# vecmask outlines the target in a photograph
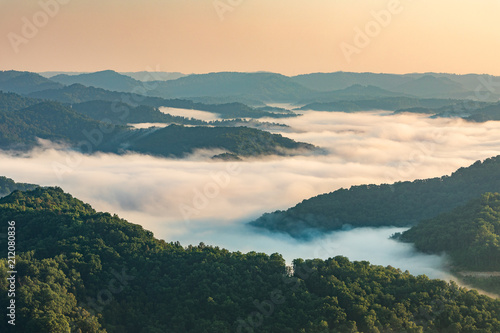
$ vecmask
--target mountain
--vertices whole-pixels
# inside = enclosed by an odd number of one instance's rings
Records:
[[[34,189],[39,186],[32,184],[22,183],[18,183],[11,179],[3,176],[0,176],[0,197],[6,196],[16,190],[25,191]]]
[[[283,113],[269,112],[250,107],[241,103],[211,104],[196,103],[189,100],[175,99],[166,99],[158,97],[147,97],[142,95],[131,93],[114,92],[99,88],[89,87],[79,84],[73,84],[73,85],[58,89],[51,89],[30,94],[30,97],[44,99],[48,99],[70,104],[94,101],[110,101],[116,104],[121,103],[129,104],[134,106],[143,105],[157,107],[170,107],[191,110],[200,110],[219,114],[224,118],[259,118],[266,117],[277,118],[298,116],[292,112],[287,111]]]
[[[125,103],[116,103],[108,101],[90,101],[72,105],[72,110],[99,121],[105,121],[117,125],[122,125],[148,123],[159,123],[185,125],[227,127],[249,127],[264,130],[278,130],[283,131],[290,127],[289,126],[277,123],[263,122],[252,119],[230,119],[210,121],[205,121],[187,117],[175,116],[162,112],[157,108],[151,106],[141,105],[135,107]]]
[[[402,84],[393,88],[393,91],[402,93],[415,95],[421,97],[455,98],[461,94],[466,94],[467,90],[460,84],[444,77],[437,77],[430,75],[426,75],[419,78]]]
[[[300,105],[301,104],[312,102],[330,102],[338,100],[363,100],[375,98],[396,97],[400,97],[407,94],[403,94],[398,92],[394,92],[371,85],[367,85],[355,84],[344,89],[331,91],[327,92],[318,93],[311,96],[300,101]]]
[[[76,145],[83,141],[88,143],[90,134],[100,131],[101,135],[106,136],[111,134],[103,135],[103,131],[99,130],[109,128],[109,125],[89,118],[77,113],[67,106],[56,102],[42,102],[14,112],[0,110],[0,147],[3,149],[23,149],[32,147],[37,144],[37,138],[47,139],[53,141]],[[117,127],[112,131],[118,132],[125,129]]]
[[[155,95],[166,98],[178,98],[201,97],[221,97],[242,96],[266,102],[287,102],[299,100],[314,92],[301,85],[294,82],[288,77],[280,74],[270,73],[248,73],[226,72],[190,75],[178,79],[159,83],[158,87],[151,93]]]
[[[80,84],[91,87],[100,88],[112,91],[125,92],[134,92],[143,86],[143,82],[134,79],[129,76],[121,74],[111,70],[106,70],[98,72],[73,75],[62,74],[51,77],[52,81],[58,82],[64,85]]]
[[[157,81],[163,81],[174,80],[183,77],[187,75],[179,72],[158,72],[142,71],[140,72],[121,72],[121,74],[128,76],[136,80],[144,82]]]
[[[500,119],[500,102],[496,102],[498,103],[493,103],[489,105],[485,106],[473,111],[472,114],[464,118],[465,119],[469,121],[478,122],[495,121],[499,121]]]
[[[0,233],[16,230],[16,261],[0,258],[0,303],[6,308],[15,299],[15,329],[8,323],[9,315],[0,322],[0,331],[59,333],[64,332],[110,333],[197,332],[390,332],[500,332],[500,302],[450,283],[421,276],[416,277],[394,268],[371,265],[367,261],[353,262],[340,256],[326,260],[293,260],[293,270],[288,269],[281,255],[250,252],[246,254],[204,245],[182,247],[177,241],[170,243],[154,238],[152,233],[115,215],[95,211],[92,207],[57,188],[40,188],[27,192],[17,191],[0,200],[0,220],[10,222],[0,224]],[[15,297],[8,293],[10,287],[8,277],[16,280]],[[7,248],[7,239],[0,239],[0,246]],[[8,264],[15,264],[15,273],[9,272]]]
[[[254,226],[280,232],[284,232],[296,237],[307,237],[311,229],[318,231],[327,231],[340,229],[346,227],[411,226],[422,220],[434,217],[439,214],[450,210],[486,192],[500,192],[500,155],[482,161],[478,161],[466,168],[460,168],[449,176],[406,182],[398,182],[391,184],[353,186],[349,189],[342,189],[305,200],[288,210],[265,214],[249,224]]]
[[[499,100],[500,95],[500,91],[498,88],[499,76],[495,76],[484,74],[467,74],[463,75],[444,73],[423,73],[421,74],[408,74],[406,75],[415,78],[419,78],[426,75],[431,75],[438,78],[446,78],[459,84],[469,92],[468,96],[462,96],[465,98],[491,102]]]
[[[18,94],[12,93],[5,93],[0,90],[0,110],[5,111],[13,111],[25,108],[32,105],[42,102],[41,100],[37,99],[30,98],[24,97]]]
[[[123,141],[121,145],[125,149],[141,153],[164,156],[172,156],[181,157],[187,153],[191,153],[198,149],[219,149],[235,155],[247,157],[251,156],[274,155],[280,155],[284,156],[310,152],[316,149],[313,145],[294,141],[278,134],[274,134],[256,129],[243,127],[187,127],[176,125],[170,125],[170,126],[152,131],[137,132],[137,134]],[[143,132],[149,133],[146,136]]]
[[[486,193],[462,206],[456,208],[450,212],[444,213],[432,219],[424,220],[399,236],[400,240],[413,243],[418,250],[428,253],[434,253],[439,254],[444,252],[450,256],[454,265],[463,269],[485,271],[500,271],[500,194]]]
[[[293,81],[310,89],[324,92],[334,90],[344,89],[350,86],[358,84],[363,85],[370,85],[402,94],[408,94],[423,98],[436,97],[442,97],[462,99],[480,99],[486,101],[498,100],[500,93],[497,82],[500,78],[488,75],[469,74],[465,75],[461,75],[441,73],[417,73],[398,75],[400,74],[336,72],[334,73],[315,73],[300,75],[292,77]]]
[[[332,73],[316,73],[306,74],[290,77],[293,81],[310,89],[324,92],[328,91],[345,89],[354,85],[369,85],[378,87],[382,89],[392,90],[400,85],[413,80],[411,77],[407,77],[403,75],[391,74],[365,73],[339,72]]]
[[[392,110],[396,111],[403,110],[407,110],[413,108],[422,108],[437,109],[462,102],[460,100],[444,99],[428,99],[407,97],[401,96],[403,97],[388,97],[369,99],[351,100],[341,100],[329,102],[316,102],[305,105],[297,110],[333,111],[355,112],[359,111],[376,110]],[[433,113],[439,112],[438,110]]]
[[[163,113],[156,107],[144,105],[134,106],[124,103],[117,103],[109,101],[90,101],[71,105],[72,109],[77,112],[96,120],[105,120],[117,125],[125,125],[139,123],[171,123],[191,125],[208,125],[208,123],[200,120],[186,118]]]
[[[238,97],[249,98],[260,101],[284,101],[295,100],[308,93],[308,89],[291,81],[289,77],[272,73],[239,73],[225,72],[205,74],[194,74],[185,76],[179,75],[177,79],[161,80],[161,75],[157,77],[155,73],[143,73],[143,79],[139,80],[110,70],[100,72],[71,75],[62,74],[51,77],[52,80],[65,85],[79,84],[89,87],[101,88],[112,91],[138,93],[147,85],[147,92],[149,96],[159,97],[168,99],[177,98],[204,97],[233,98]]]
[[[245,127],[236,127],[239,123],[253,125],[242,120],[229,122],[230,127],[221,127],[227,124],[223,122],[210,123],[166,115],[154,108],[146,106],[131,108],[125,104],[116,104],[118,112],[107,102],[92,102],[76,105],[77,112],[69,106],[56,102],[42,102],[17,111],[0,111],[0,149],[23,150],[37,146],[39,138],[65,144],[72,148],[82,150],[85,154],[100,151],[118,153],[129,151],[165,156],[174,156],[181,157],[198,149],[219,149],[241,156],[276,155],[285,155],[309,152],[317,148],[311,145],[294,141],[276,134]],[[195,125],[199,123],[206,126],[220,126],[218,127],[186,127],[172,125],[163,129],[134,130],[120,125],[130,121],[178,121]],[[96,120],[86,115],[100,119]]]
[[[39,91],[29,94],[29,97],[52,100],[67,104],[78,103],[97,100],[120,101],[124,98],[134,98],[133,101],[146,98],[144,96],[132,94],[126,94],[118,92],[114,92],[99,88],[89,87],[79,84],[74,84],[69,86],[65,86],[61,88],[50,89]]]
[[[50,80],[36,73],[15,71],[0,71],[0,91],[17,93],[18,94],[27,94],[43,90],[50,89],[55,89],[60,88],[63,86],[56,82]]]
[[[46,71],[44,72],[38,72],[38,74],[46,78],[50,78],[60,74],[69,75],[73,75],[86,74],[90,72],[84,72],[66,71]]]

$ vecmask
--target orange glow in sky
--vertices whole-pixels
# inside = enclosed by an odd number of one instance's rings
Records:
[[[416,72],[481,73],[500,75],[500,31],[498,24],[500,0],[469,1],[453,0],[232,0],[53,0],[27,1],[0,0],[0,70],[10,69],[34,71],[95,71],[109,69],[120,71],[139,71],[151,69],[189,73],[202,73],[220,71],[269,71],[292,75],[304,73],[341,71],[403,73]]]

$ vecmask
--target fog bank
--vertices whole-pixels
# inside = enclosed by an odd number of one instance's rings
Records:
[[[0,174],[18,181],[50,186],[58,186],[101,211],[115,213],[154,232],[155,236],[170,241],[180,240],[183,245],[205,243],[242,251],[251,250],[282,253],[289,261],[296,257],[308,258],[344,255],[354,260],[368,260],[374,263],[408,269],[414,274],[424,273],[438,278],[444,258],[415,254],[409,245],[395,243],[387,239],[396,229],[358,229],[326,235],[309,243],[300,242],[283,235],[259,233],[243,224],[267,212],[288,208],[309,197],[352,185],[368,183],[391,183],[395,181],[434,177],[450,173],[460,167],[470,165],[476,160],[498,155],[500,151],[500,122],[472,123],[454,119],[429,119],[421,115],[406,115],[388,116],[382,112],[352,113],[306,112],[302,117],[278,120],[291,126],[294,132],[282,135],[301,141],[312,143],[326,149],[329,154],[314,156],[274,157],[246,160],[242,162],[213,162],[208,152],[199,152],[186,159],[170,159],[134,154],[120,156],[109,154],[84,155],[49,145],[18,157],[0,152]],[[332,251],[320,252],[317,244],[324,244]]]

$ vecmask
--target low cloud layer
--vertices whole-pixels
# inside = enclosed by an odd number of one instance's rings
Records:
[[[204,111],[196,110],[181,109],[177,108],[169,107],[160,107],[159,110],[164,113],[176,116],[181,116],[189,118],[194,118],[206,121],[218,120],[221,119],[219,115],[214,113]]]
[[[398,244],[387,239],[395,229],[360,229],[328,235],[309,243],[298,242],[285,236],[260,233],[243,224],[266,212],[288,208],[309,197],[353,185],[367,183],[391,183],[395,181],[433,177],[449,174],[461,166],[468,166],[475,161],[500,154],[500,122],[477,124],[454,119],[429,119],[421,115],[401,115],[393,116],[372,112],[350,114],[346,113],[306,112],[303,116],[279,121],[291,125],[295,132],[282,135],[323,147],[330,153],[324,155],[252,159],[241,162],[213,162],[205,151],[182,160],[169,159],[133,154],[121,156],[106,154],[85,156],[56,147],[46,146],[22,156],[13,156],[6,153],[0,153],[0,174],[19,181],[60,187],[99,210],[115,213],[154,232],[155,236],[170,241],[180,240],[183,245],[203,242],[235,250],[247,251],[251,250],[282,253],[289,261],[296,257],[308,258],[333,256],[316,254],[318,246],[334,249],[333,255],[345,255],[353,259],[408,269],[415,274],[424,273],[441,278],[439,270],[444,259],[436,256],[416,255],[408,245]]]

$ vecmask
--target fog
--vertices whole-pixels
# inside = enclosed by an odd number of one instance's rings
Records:
[[[181,116],[189,118],[194,118],[206,121],[209,121],[221,119],[219,115],[215,113],[207,112],[206,111],[194,110],[182,109],[170,107],[160,107],[159,109],[161,112],[176,116]]]
[[[169,126],[171,124],[165,123],[140,123],[134,124],[136,123],[132,123],[127,125],[130,126],[136,129],[144,129],[152,127],[159,127],[161,128]]]
[[[0,173],[19,182],[26,182],[49,186],[59,186],[76,197],[91,204],[97,210],[115,213],[154,232],[155,236],[170,241],[179,240],[183,245],[203,243],[243,251],[280,252],[289,263],[295,258],[325,258],[343,254],[353,260],[367,260],[375,264],[394,266],[413,273],[445,278],[445,257],[416,254],[410,245],[397,243],[387,238],[402,228],[360,229],[331,233],[308,242],[298,241],[285,235],[268,233],[248,227],[244,224],[266,212],[288,208],[309,197],[353,185],[367,183],[390,183],[394,181],[433,177],[449,174],[461,166],[468,166],[476,160],[498,155],[500,150],[500,121],[477,124],[454,119],[429,119],[422,115],[389,115],[385,112],[346,113],[306,112],[302,117],[278,120],[291,126],[294,131],[282,135],[301,141],[312,143],[326,149],[329,153],[322,155],[249,159],[242,162],[215,162],[209,159],[211,152],[200,151],[185,159],[167,159],[135,154],[119,156],[109,154],[83,155],[49,144],[20,156],[1,153]]]

